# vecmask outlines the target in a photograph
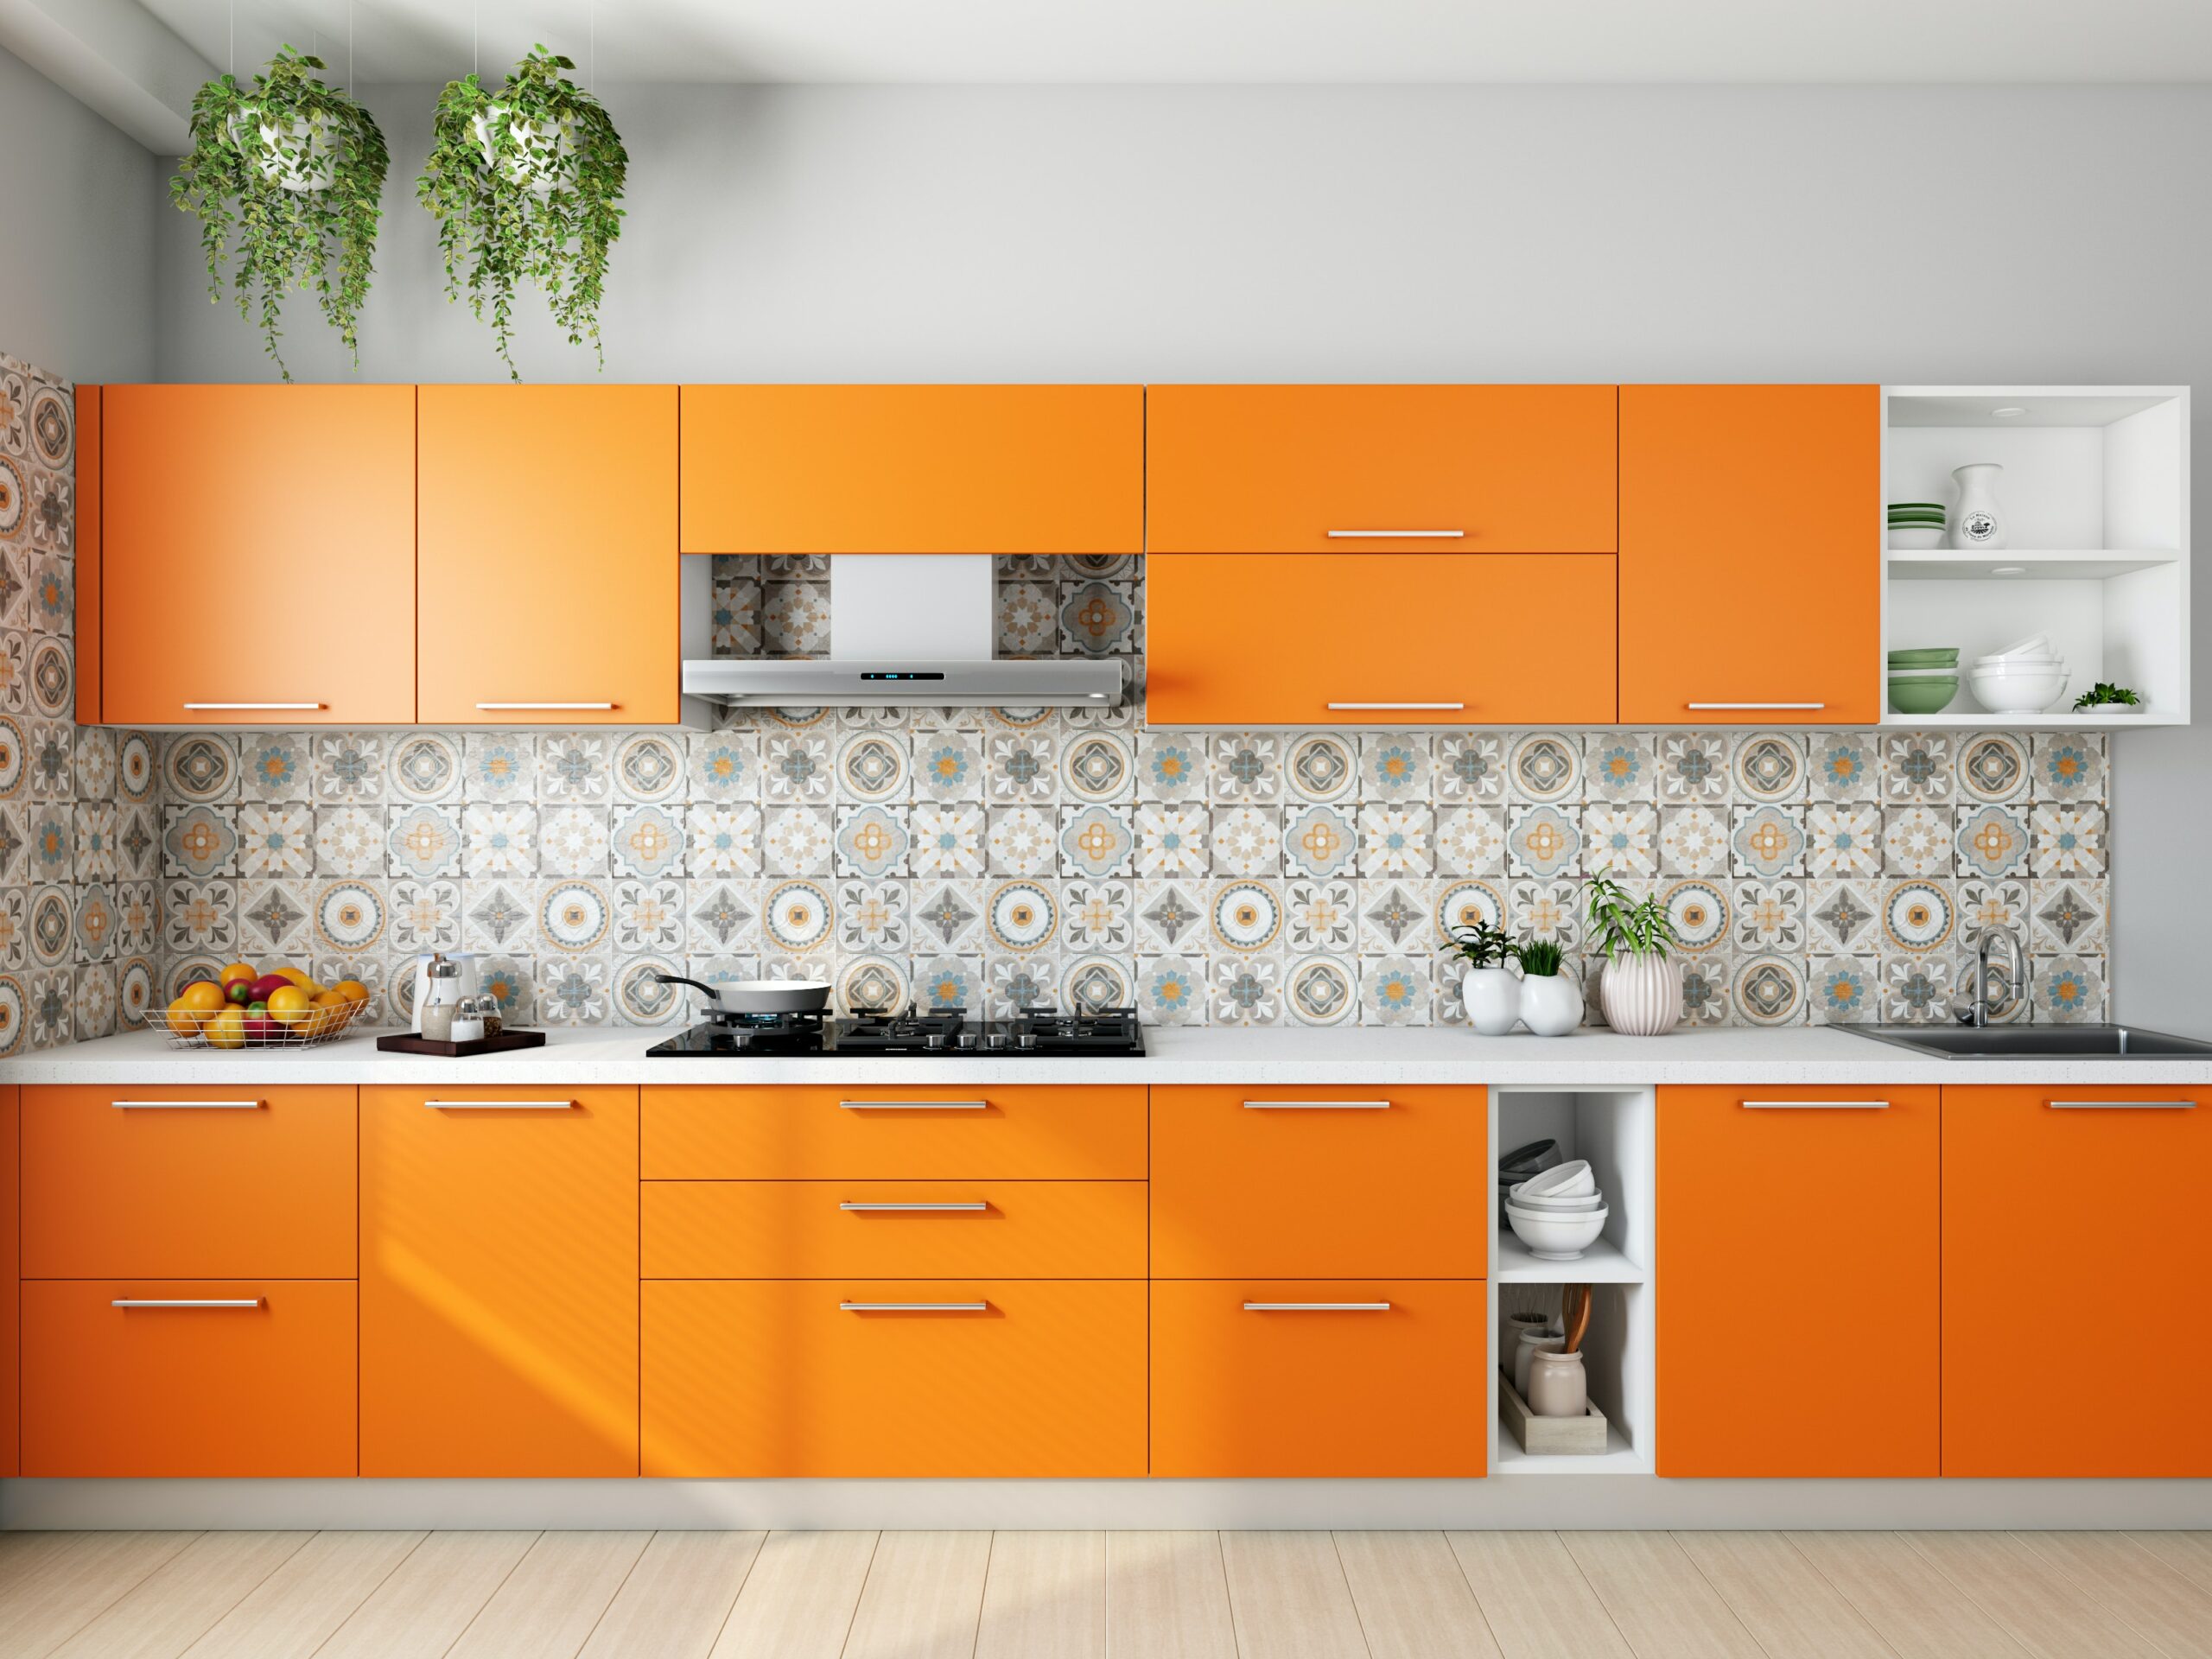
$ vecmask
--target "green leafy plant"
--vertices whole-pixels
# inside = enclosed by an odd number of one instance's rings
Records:
[[[1564,961],[1564,948],[1554,940],[1533,939],[1516,945],[1516,956],[1527,977],[1553,977],[1560,975]]]
[[[1626,889],[1611,877],[1609,865],[1586,878],[1586,899],[1597,953],[1610,960],[1626,956],[1663,956],[1680,942],[1664,906],[1655,894],[1634,902]]]
[[[1505,931],[1480,920],[1473,924],[1452,926],[1446,930],[1448,943],[1441,948],[1443,954],[1462,957],[1472,969],[1502,968],[1508,961],[1522,961],[1522,947]]]
[[[628,157],[610,117],[594,96],[563,75],[575,63],[539,46],[520,60],[497,93],[485,88],[475,73],[448,84],[438,101],[431,154],[417,182],[418,199],[437,219],[449,299],[458,300],[465,288],[475,316],[483,321],[487,305],[498,353],[518,379],[512,349],[513,300],[518,285],[530,281],[543,289],[554,318],[573,346],[590,341],[603,367],[598,313],[611,248],[620,234]]]
[[[212,301],[222,298],[222,267],[235,261],[233,285],[241,316],[252,322],[257,308],[266,351],[289,382],[292,378],[279,352],[283,297],[287,289],[314,289],[327,320],[359,364],[357,321],[370,282],[388,157],[385,140],[372,116],[347,93],[330,88],[320,79],[323,60],[286,46],[248,86],[229,73],[203,84],[194,98],[190,126],[193,148],[168,184],[173,204],[200,219]]]
[[[2075,709],[2113,705],[2139,706],[2144,700],[2134,691],[2109,682],[2099,682],[2088,691],[2079,696],[2071,706]]]

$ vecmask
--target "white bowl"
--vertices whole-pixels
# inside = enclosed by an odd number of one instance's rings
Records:
[[[2045,658],[2052,655],[2050,639],[2047,634],[2039,634],[2010,644],[1990,654],[1991,658]]]
[[[1544,1261],[1576,1261],[1599,1236],[1610,1211],[1603,1209],[1585,1214],[1560,1215],[1535,1212],[1516,1205],[1508,1206],[1507,1214],[1510,1227],[1533,1255]]]
[[[1570,1198],[1528,1197],[1516,1193],[1509,1196],[1505,1201],[1510,1205],[1546,1214],[1567,1214],[1586,1213],[1605,1208],[1605,1200],[1601,1194]]]
[[[2063,665],[2046,669],[2009,671],[1978,667],[1970,672],[1967,685],[1976,701],[1993,714],[2031,716],[2049,710],[2066,691],[2069,675]]]
[[[1518,1196],[1545,1198],[1583,1197],[1594,1195],[1598,1190],[1588,1160],[1576,1160],[1560,1164],[1529,1178],[1518,1189]]]
[[[1893,550],[1931,550],[1942,546],[1947,533],[1944,527],[1935,525],[1894,524],[1887,527],[1887,547]]]
[[[1986,657],[1975,658],[1970,666],[2002,672],[2034,671],[2064,666],[2065,658],[2056,656],[2034,657]]]

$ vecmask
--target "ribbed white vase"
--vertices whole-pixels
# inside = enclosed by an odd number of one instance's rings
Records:
[[[1627,955],[1608,960],[1600,980],[1600,1003],[1609,1027],[1629,1035],[1656,1035],[1669,1032],[1680,1021],[1684,1006],[1680,965],[1664,956],[1655,955]]]

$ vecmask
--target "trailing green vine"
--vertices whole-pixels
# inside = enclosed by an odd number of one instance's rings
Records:
[[[371,277],[388,156],[384,137],[372,116],[348,93],[330,88],[319,78],[324,61],[285,46],[248,87],[228,73],[203,84],[194,98],[190,129],[194,146],[168,185],[173,204],[200,219],[212,302],[221,300],[223,266],[234,260],[237,303],[243,319],[258,319],[266,351],[289,382],[292,378],[278,349],[285,289],[315,289],[325,315],[359,365],[357,323]]]
[[[521,60],[496,94],[484,87],[476,73],[447,84],[437,105],[432,151],[417,183],[418,199],[438,219],[448,297],[458,301],[465,286],[474,315],[484,320],[487,303],[496,347],[513,378],[520,378],[512,354],[513,298],[518,286],[527,280],[544,289],[554,319],[573,346],[589,340],[603,367],[598,315],[609,252],[620,233],[627,156],[610,117],[594,95],[563,75],[575,63],[537,45]]]

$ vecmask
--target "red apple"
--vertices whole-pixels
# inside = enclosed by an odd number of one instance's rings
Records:
[[[252,1002],[266,1002],[273,991],[292,983],[280,975],[270,974],[264,976],[251,983],[248,1001]]]
[[[251,1046],[265,1045],[278,1039],[285,1029],[283,1025],[264,1014],[248,1016],[244,1026],[245,1041]]]
[[[244,1006],[251,1000],[250,983],[243,979],[231,981],[226,988],[226,994],[230,1003]]]

